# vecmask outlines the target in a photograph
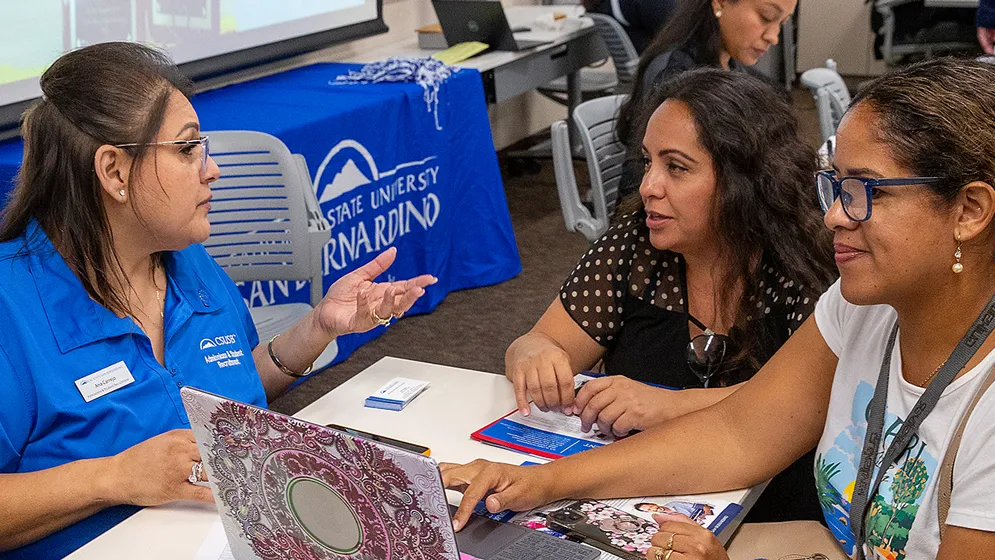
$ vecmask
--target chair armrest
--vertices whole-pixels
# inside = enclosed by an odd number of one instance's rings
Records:
[[[568,122],[562,120],[553,123],[551,127],[552,155],[556,185],[565,224],[567,230],[573,232],[580,232],[593,241],[589,235],[593,231],[597,230],[596,223],[589,210],[582,204],[573,167],[573,157],[570,143]]]
[[[307,166],[305,158],[299,154],[293,154],[300,181],[304,191],[305,211],[308,221],[308,233],[309,253],[311,257],[310,268],[312,272],[311,279],[311,291],[310,298],[312,306],[316,306],[324,295],[323,284],[323,248],[329,241],[331,237],[330,225],[322,214],[315,192]]]

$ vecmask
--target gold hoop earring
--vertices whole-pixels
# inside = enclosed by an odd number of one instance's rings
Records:
[[[961,261],[962,254],[961,247],[961,242],[959,234],[955,236],[958,243],[957,247],[954,253],[955,260],[956,262],[951,266],[953,273],[958,274],[963,273],[964,267]]]

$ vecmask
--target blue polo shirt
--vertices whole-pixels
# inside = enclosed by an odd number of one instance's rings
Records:
[[[121,318],[92,300],[37,222],[32,221],[21,238],[0,244],[0,456],[0,473],[33,472],[82,459],[107,457],[168,430],[190,427],[178,390],[188,385],[265,408],[267,400],[250,352],[260,342],[247,309],[235,285],[199,244],[165,255],[168,283],[165,295],[165,367],[156,362],[149,339],[131,318]],[[0,555],[4,559],[61,558],[137,511],[138,507],[120,506],[109,508],[30,545]],[[84,393],[94,396],[90,386],[77,387],[77,381],[114,365],[122,373],[122,362],[135,381],[86,402]]]

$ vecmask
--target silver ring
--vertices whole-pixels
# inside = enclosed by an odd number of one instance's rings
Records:
[[[193,463],[191,469],[191,473],[188,478],[188,482],[192,484],[196,484],[203,481],[202,475],[204,469],[202,461],[198,461]]]

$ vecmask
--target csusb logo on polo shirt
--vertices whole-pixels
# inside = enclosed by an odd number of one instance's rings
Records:
[[[240,349],[224,349],[223,347],[237,345],[237,336],[233,334],[215,336],[214,338],[205,338],[201,340],[199,346],[200,350],[208,352],[204,357],[206,363],[211,364],[215,364],[220,368],[241,365],[241,359],[245,353]]]
[[[392,169],[380,171],[370,152],[356,140],[343,140],[334,146],[318,168],[315,179],[318,201],[332,229],[331,241],[324,247],[323,273],[327,275],[331,269],[342,270],[355,261],[377,254],[392,244],[400,237],[413,231],[430,229],[435,223],[441,211],[440,199],[433,190],[438,183],[440,170],[436,156],[398,164]]]

